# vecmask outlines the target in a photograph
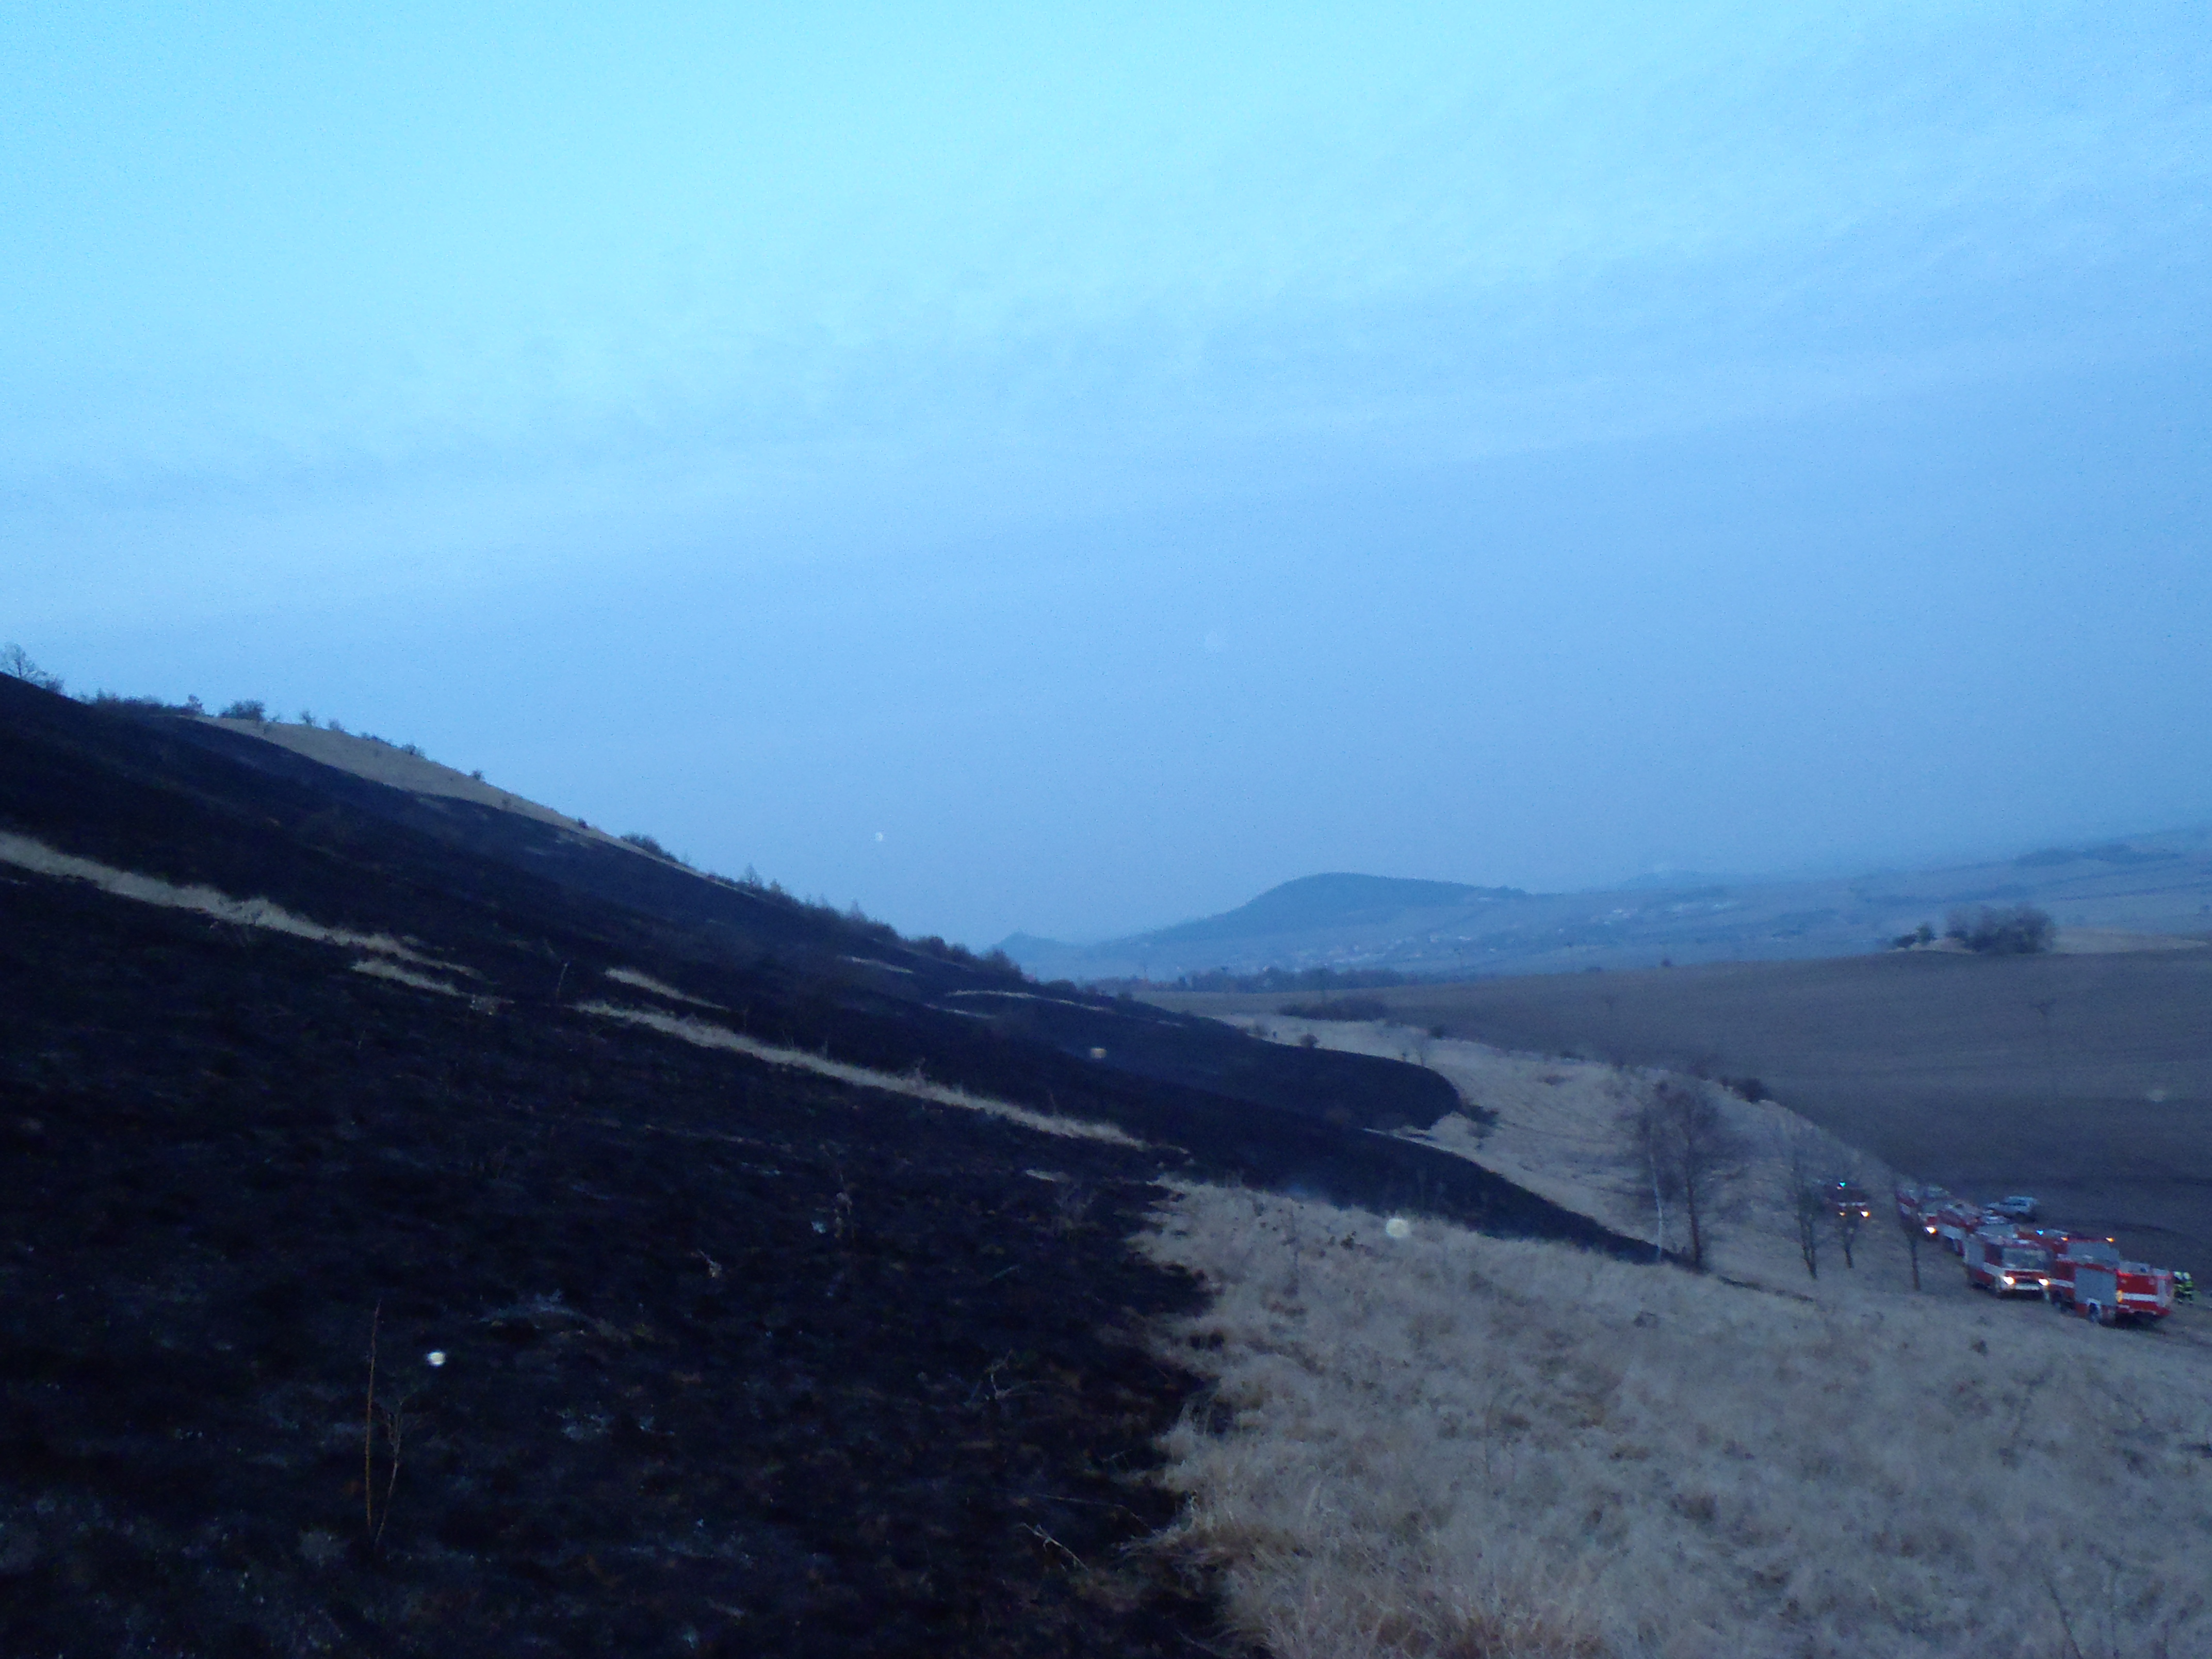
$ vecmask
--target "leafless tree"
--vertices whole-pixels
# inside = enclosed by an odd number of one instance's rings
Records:
[[[1798,1121],[1780,1131],[1778,1153],[1782,1208],[1790,1224],[1809,1278],[1818,1279],[1821,1245],[1829,1213],[1829,1170],[1833,1162],[1833,1142],[1813,1126]]]
[[[1686,1237],[1690,1265],[1702,1272],[1716,1210],[1744,1171],[1745,1159],[1742,1140],[1727,1118],[1712,1089],[1702,1081],[1672,1078],[1650,1082],[1632,1090],[1620,1118],[1625,1158],[1650,1187],[1661,1246],[1663,1249],[1666,1210],[1670,1205],[1679,1209]]]
[[[1895,1196],[1894,1204],[1899,1224],[1906,1242],[1911,1267],[1911,1279],[1913,1290],[1917,1292],[1921,1288],[1918,1251],[1924,1235],[1923,1226],[1919,1218],[1917,1196],[1909,1210],[1904,1194],[1901,1191]]]
[[[1863,1194],[1857,1183],[1847,1177],[1832,1194],[1831,1200],[1839,1243],[1843,1251],[1847,1269],[1855,1269],[1854,1249],[1860,1232],[1868,1218],[1867,1212],[1860,1207]]]
[[[1616,1081],[1625,1098],[1619,1121],[1623,1138],[1624,1157],[1631,1165],[1631,1188],[1648,1196],[1653,1209],[1655,1262],[1664,1258],[1668,1236],[1668,1202],[1670,1183],[1662,1168],[1662,1141],[1648,1098],[1630,1088],[1625,1089]]]
[[[10,643],[0,648],[0,676],[17,678],[39,688],[58,693],[63,690],[63,681],[44,672],[19,644]]]

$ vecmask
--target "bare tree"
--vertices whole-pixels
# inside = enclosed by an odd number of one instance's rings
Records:
[[[1616,1079],[1616,1088],[1620,1090],[1626,1101],[1619,1115],[1627,1161],[1631,1164],[1634,1187],[1649,1194],[1653,1211],[1655,1262],[1664,1259],[1668,1232],[1668,1199],[1670,1182],[1662,1165],[1662,1141],[1649,1101]]]
[[[1790,1220],[1808,1278],[1818,1279],[1824,1203],[1819,1175],[1818,1134],[1808,1126],[1800,1124],[1782,1131],[1779,1158],[1782,1208]]]
[[[19,644],[10,643],[0,648],[0,676],[16,678],[43,690],[58,693],[64,690],[63,682],[58,678],[44,672]]]
[[[1661,1246],[1663,1249],[1666,1208],[1671,1203],[1680,1211],[1691,1265],[1702,1272],[1717,1207],[1744,1172],[1744,1147],[1711,1087],[1698,1079],[1662,1079],[1634,1091],[1620,1117],[1626,1158],[1650,1185]]]
[[[1853,1266],[1853,1251],[1865,1217],[1850,1200],[1858,1195],[1858,1187],[1843,1173],[1856,1168],[1850,1151],[1814,1126],[1799,1121],[1779,1131],[1777,1162],[1779,1172],[1781,1207],[1792,1230],[1809,1278],[1818,1279],[1822,1243],[1831,1220],[1835,1223],[1848,1266]]]
[[[1854,1249],[1860,1232],[1869,1217],[1862,1190],[1856,1182],[1847,1178],[1841,1182],[1831,1184],[1830,1202],[1847,1269],[1855,1269]]]
[[[1911,1279],[1913,1290],[1917,1292],[1921,1288],[1918,1251],[1924,1236],[1924,1229],[1919,1217],[1920,1196],[1917,1189],[1911,1189],[1912,1203],[1908,1208],[1905,1188],[1895,1194],[1894,1204],[1899,1224],[1906,1242],[1911,1267]]]
[[[1855,1249],[1872,1213],[1863,1157],[1846,1142],[1823,1134],[1822,1195],[1848,1270],[1856,1268]]]

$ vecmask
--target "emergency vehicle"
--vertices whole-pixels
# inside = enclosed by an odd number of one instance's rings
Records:
[[[1954,1254],[1965,1255],[1965,1242],[1985,1224],[1983,1212],[1978,1206],[1966,1200],[1952,1199],[1942,1204],[1935,1212],[1933,1235]]]
[[[2077,1312],[2100,1324],[2111,1326],[2132,1318],[2154,1322],[2172,1314],[2176,1285],[2172,1270],[2123,1261],[2112,1237],[2070,1234],[2062,1236],[2054,1249],[2049,1295],[2063,1308]]]
[[[2030,1231],[2006,1225],[1983,1227],[1964,1243],[1965,1273],[1969,1285],[2000,1296],[2028,1295],[2042,1297],[2047,1294],[2051,1278],[2054,1252],[2050,1245]]]
[[[1905,1184],[1895,1188],[1894,1198],[1900,1224],[1931,1238],[1936,1236],[1936,1211],[1951,1194],[1941,1186]]]

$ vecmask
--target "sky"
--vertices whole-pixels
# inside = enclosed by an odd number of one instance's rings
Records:
[[[1331,869],[1559,890],[1662,870],[1785,871],[1898,863],[2211,821],[2212,34],[2197,4],[1514,5],[655,5],[118,6],[21,0],[0,45],[0,631],[77,690],[258,699],[386,736],[609,827],[950,939],[1099,938],[1229,908],[1281,880]]]

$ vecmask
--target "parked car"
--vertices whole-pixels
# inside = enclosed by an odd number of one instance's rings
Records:
[[[2037,1200],[2031,1195],[2014,1195],[2002,1198],[1990,1204],[1987,1208],[1992,1212],[2012,1220],[2032,1221],[2036,1218],[2039,1207]]]

